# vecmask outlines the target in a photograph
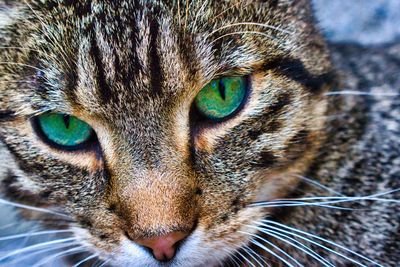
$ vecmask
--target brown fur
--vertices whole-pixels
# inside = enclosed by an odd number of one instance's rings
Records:
[[[8,186],[24,190],[39,203],[50,204],[74,218],[76,233],[88,249],[116,266],[160,266],[148,253],[132,242],[144,238],[152,238],[174,231],[192,233],[169,266],[209,266],[224,262],[252,238],[241,231],[257,232],[247,226],[271,214],[275,210],[250,207],[251,202],[288,197],[301,183],[294,175],[306,173],[325,141],[327,100],[323,95],[335,82],[327,48],[315,27],[309,1],[110,1],[18,1],[12,5],[4,3],[15,12],[9,23],[0,26],[0,40],[7,48],[0,49],[0,138],[14,165],[0,159],[0,166],[14,175]],[[249,76],[251,86],[250,94],[245,105],[237,115],[227,121],[212,124],[198,121],[192,115],[192,103],[199,90],[212,79],[234,75]],[[47,111],[61,112],[80,117],[95,129],[99,143],[98,149],[77,153],[60,151],[43,143],[31,127],[31,118]],[[8,196],[24,201],[18,191],[8,191]],[[44,191],[49,192],[44,201],[39,193]]]

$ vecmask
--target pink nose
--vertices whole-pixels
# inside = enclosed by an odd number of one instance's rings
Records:
[[[182,240],[188,236],[188,234],[183,232],[173,232],[166,235],[157,237],[143,239],[135,240],[136,243],[145,247],[151,249],[154,256],[157,260],[162,261],[170,260],[174,257],[177,243]]]

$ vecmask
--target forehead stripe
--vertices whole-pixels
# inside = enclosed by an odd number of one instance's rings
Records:
[[[94,61],[95,65],[96,73],[95,72],[97,83],[98,81],[99,89],[98,87],[100,97],[103,104],[104,103],[105,104],[109,102],[112,97],[112,93],[110,88],[107,82],[104,68],[102,64],[102,60],[100,50],[95,39],[93,37],[91,41],[90,54]]]
[[[150,33],[149,38],[150,38],[148,51],[149,55],[150,74],[151,84],[151,89],[154,94],[160,94],[162,91],[162,81],[163,79],[160,56],[158,47],[159,41],[158,43],[160,33],[159,30],[160,26],[157,17],[151,17],[149,22],[150,26]]]
[[[290,79],[299,83],[308,88],[311,93],[317,94],[324,85],[331,84],[334,82],[335,78],[334,72],[329,72],[318,75],[313,75],[309,73],[302,62],[298,59],[288,58],[284,57],[280,57],[267,62],[264,66],[264,70],[274,70]]]

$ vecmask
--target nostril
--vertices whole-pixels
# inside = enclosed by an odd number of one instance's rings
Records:
[[[182,232],[173,232],[166,235],[161,236],[157,237],[149,238],[135,240],[136,243],[150,250],[155,258],[160,261],[169,261],[175,256],[176,250],[178,246],[188,235],[188,233]]]

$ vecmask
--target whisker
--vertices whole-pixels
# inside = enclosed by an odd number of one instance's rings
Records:
[[[347,202],[343,200],[339,201],[319,202],[314,202],[296,201],[284,200],[280,200],[278,201],[270,201],[257,203],[249,205],[251,207],[257,207],[272,208],[279,207],[277,208],[286,207],[292,207],[309,206],[327,208],[342,210],[348,210],[352,211],[356,209],[327,205],[330,204],[334,204]]]
[[[241,266],[243,262],[243,260],[239,258],[239,257],[234,254],[232,254],[232,257],[236,259],[235,261],[236,262],[238,266],[238,267],[242,267]],[[239,256],[240,254],[243,258],[243,254],[242,256],[239,252]],[[243,259],[247,260],[247,258],[245,258]],[[236,261],[237,259],[239,261],[237,262]]]
[[[100,265],[97,267],[103,267],[111,261],[111,259],[109,259],[105,261]]]
[[[263,32],[253,31],[238,31],[236,32],[228,33],[220,36],[215,39],[209,43],[212,44],[214,43],[222,38],[232,35],[239,34],[258,34],[273,40],[278,41],[276,38],[271,35],[267,34]]]
[[[251,22],[237,22],[239,23],[234,23],[227,25],[225,25],[221,27],[214,30],[205,37],[206,39],[217,32],[227,28],[243,25],[258,26],[270,29],[279,31],[283,33],[289,34],[293,34],[293,32],[288,31],[279,27],[266,24]]]
[[[197,25],[198,16],[204,12],[204,8],[207,6],[208,2],[208,0],[207,0],[203,1],[203,2],[201,6],[197,12],[193,23],[192,26],[193,24],[192,28],[195,29],[196,29]]]
[[[339,192],[336,191],[314,180],[307,177],[295,174],[292,175],[307,182],[308,183],[320,188],[327,191],[332,193],[336,195],[343,196],[345,196]]]
[[[227,255],[229,260],[233,263],[240,267],[240,265],[235,259],[233,254],[231,254],[231,252],[226,249],[223,248],[223,250],[229,255]],[[236,255],[235,257],[237,258]]]
[[[32,266],[33,267],[38,267],[58,258],[64,257],[65,256],[79,253],[87,251],[84,249],[84,246],[78,246],[56,254],[48,256]]]
[[[304,240],[324,249],[328,251],[344,258],[360,266],[366,266],[357,261],[348,257],[341,253],[331,249],[321,244],[303,236],[298,234],[306,235],[334,246],[342,249],[369,262],[381,267],[383,266],[369,258],[352,250],[347,248],[332,241],[328,240],[316,235],[291,227],[285,225],[274,221],[268,220],[263,220],[257,224],[259,224],[265,227],[286,233]],[[269,224],[273,224],[280,227],[293,231],[294,232],[290,232],[277,227],[272,226]]]
[[[325,266],[335,267],[334,265],[315,252],[310,248],[297,240],[287,235],[270,230],[267,230],[264,228],[248,225],[248,226],[256,229],[264,233],[282,241],[300,250],[309,255],[316,260]],[[292,242],[288,241],[290,240],[294,242]],[[298,245],[295,244],[297,243]]]
[[[265,261],[265,259],[259,255],[252,249],[247,245],[246,244],[243,248],[243,250],[245,250],[248,255],[252,258],[262,267],[265,265],[261,264],[263,263],[268,266],[270,265]],[[261,263],[261,262],[257,260],[257,258],[261,260],[263,262]],[[254,255],[256,256],[253,256]]]
[[[96,257],[98,257],[98,254],[93,254],[95,255],[92,255],[80,261],[71,267],[77,267],[86,262]]]
[[[376,198],[383,196],[392,194],[398,192],[400,192],[400,188],[396,189],[395,189],[383,192],[365,196],[359,196],[353,197],[345,196],[339,197],[341,196],[315,197],[308,197],[289,199],[282,199],[285,200],[321,200],[330,199],[328,200],[335,199],[354,199],[359,200],[357,199],[364,200],[368,200],[387,201],[399,203],[400,203],[400,201],[398,200],[392,199],[388,199]]]
[[[385,192],[374,194],[373,195],[356,197],[348,197],[346,196],[342,197],[338,196],[318,197],[291,198],[283,199],[278,199],[270,201],[264,201],[254,202],[250,204],[250,206],[263,207],[282,207],[305,206],[320,206],[325,207],[326,205],[342,203],[350,202],[363,201],[376,201],[393,203],[400,204],[400,200],[395,199],[391,199],[379,198],[381,196],[392,194],[396,192],[400,191],[400,189],[396,189]],[[324,200],[319,202],[305,202],[312,200]],[[335,208],[344,209],[339,207],[334,206],[330,206],[330,208]]]
[[[24,50],[33,51],[39,53],[40,53],[40,51],[35,49],[28,48],[15,46],[0,46],[0,49],[13,49]]]
[[[239,5],[242,4],[243,0],[240,1],[234,4],[228,8],[224,10],[214,17],[212,18],[212,22],[213,21],[224,14],[225,13],[231,9],[234,8]],[[248,2],[245,6],[241,7],[244,8],[248,6],[251,2],[250,0],[249,3]]]
[[[101,266],[104,262],[102,259],[98,258],[91,266],[92,267],[97,267]]]
[[[72,238],[69,238],[54,240],[37,244],[33,245],[20,249],[14,251],[0,258],[0,262],[12,256],[17,255],[21,253],[28,252],[34,250],[38,248],[45,247],[51,245],[69,242],[74,241],[77,239],[74,237],[70,237]]]
[[[42,69],[39,68],[31,65],[18,62],[14,62],[2,61],[1,63],[0,61],[0,65],[17,65],[19,66],[31,68],[35,70],[40,71],[44,73],[46,73],[46,70]]]
[[[396,93],[374,93],[359,91],[344,90],[342,91],[333,91],[325,93],[324,96],[329,96],[346,95],[350,95],[367,96],[400,96],[400,94]]]
[[[0,237],[0,241],[4,241],[9,240],[16,239],[24,237],[28,237],[42,235],[58,234],[63,233],[71,233],[74,231],[68,230],[49,230],[47,231],[43,231],[31,233],[27,233],[14,235],[2,237]]]
[[[56,250],[67,248],[71,246],[75,246],[79,243],[70,243],[68,244],[62,244],[57,246],[52,246],[49,248],[46,247],[42,249],[38,250],[23,256],[21,256],[17,258],[10,261],[10,263],[13,263],[13,266],[16,262],[20,262],[26,259],[28,259],[36,255],[42,254],[43,253],[47,253],[51,251]]]
[[[0,80],[0,83],[5,83],[9,84],[16,83],[33,83],[32,81],[26,80],[11,81],[5,80]]]
[[[237,251],[238,254],[249,264],[253,267],[256,267],[250,260],[241,253],[239,252],[241,251]]]
[[[189,12],[189,2],[188,0],[184,1],[186,2],[185,19],[184,27],[185,31],[186,32],[187,25]]]
[[[1,230],[17,225],[19,225],[19,223],[8,223],[10,224],[3,225],[0,227],[0,231]]]
[[[3,204],[25,209],[40,212],[47,213],[64,217],[71,219],[71,217],[65,214],[57,212],[52,211],[47,209],[41,208],[36,207],[18,203],[5,200],[0,198],[0,204]]]
[[[265,243],[271,246],[280,252],[288,258],[294,262],[299,266],[303,266],[295,259],[286,252],[271,242],[255,234],[250,233],[241,231],[238,232],[241,233],[249,235],[253,237],[261,240]],[[252,242],[254,241],[258,243],[259,242],[253,239]],[[287,260],[283,261],[287,264],[289,264],[289,263],[285,261]],[[265,246],[261,247],[261,248],[265,249]],[[287,265],[290,266],[292,265]]]
[[[178,16],[178,25],[181,25],[181,16],[180,5],[180,1],[177,1]]]
[[[26,0],[24,0],[24,2],[32,12],[37,19],[38,19],[40,23],[43,28],[43,30],[41,30],[42,34],[48,38],[49,39],[49,43],[56,46],[59,49],[61,58],[66,65],[70,67],[71,67],[68,60],[67,59],[68,56],[65,51],[65,47],[62,46],[60,42],[57,42],[57,38],[54,36],[54,32],[52,32],[48,30],[48,26],[45,24],[43,20],[38,14]],[[47,28],[48,32],[44,31],[45,28],[46,30]]]
[[[285,264],[289,267],[294,267],[293,265],[288,262],[282,257],[277,254],[271,250],[269,249],[259,242],[255,240],[251,240],[251,244],[252,243],[257,246],[261,248],[265,251],[273,256]]]

